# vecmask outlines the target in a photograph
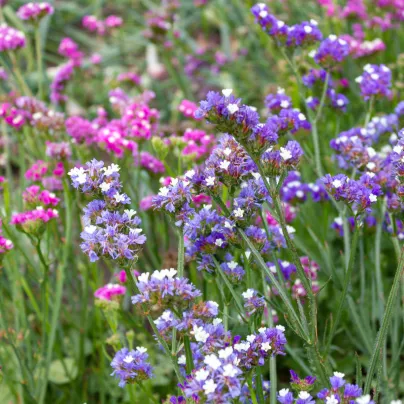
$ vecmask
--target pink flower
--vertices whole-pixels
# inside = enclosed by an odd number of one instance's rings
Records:
[[[190,118],[194,118],[194,114],[198,107],[196,104],[191,101],[184,99],[180,104],[178,108],[179,111],[186,117]]]
[[[124,295],[126,291],[126,287],[118,284],[114,284],[110,283],[98,289],[94,292],[94,296],[99,299],[104,300],[108,300],[108,301],[112,300],[114,296],[119,296]]]
[[[22,20],[27,20],[33,22],[38,21],[47,15],[53,14],[54,8],[50,4],[45,2],[37,3],[30,2],[20,7],[17,13],[18,17]]]

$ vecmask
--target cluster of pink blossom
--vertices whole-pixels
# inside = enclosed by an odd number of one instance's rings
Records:
[[[194,115],[197,109],[198,109],[198,105],[191,101],[185,99],[183,100],[182,100],[178,108],[178,109],[185,117],[190,118],[194,118]]]
[[[126,287],[118,284],[109,283],[99,288],[94,292],[94,296],[99,299],[111,301],[114,297],[124,295],[126,292]]]
[[[64,173],[64,167],[63,162],[60,161],[55,163],[53,167],[54,168],[50,167],[50,163],[47,163],[41,160],[37,160],[39,161],[34,162],[31,167],[27,170],[25,174],[25,178],[33,182],[40,182],[44,188],[50,191],[55,191],[63,189],[61,178],[63,177]]]
[[[17,13],[18,17],[22,20],[33,22],[37,22],[41,19],[47,15],[53,14],[54,10],[51,4],[46,2],[36,3],[31,2],[25,4],[18,9]]]
[[[41,207],[37,207],[36,209],[29,211],[18,213],[13,214],[11,220],[11,224],[16,226],[18,230],[23,232],[37,237],[41,236],[45,229],[44,225],[51,220],[58,217],[58,211],[51,208],[45,209]]]
[[[123,23],[123,19],[120,17],[115,15],[111,15],[106,18],[102,20],[93,15],[88,15],[83,17],[82,22],[83,27],[88,31],[96,34],[102,36],[109,34],[111,34],[113,30],[120,27]]]
[[[26,43],[26,39],[24,33],[16,29],[5,24],[0,24],[0,52],[16,50],[25,47]]]
[[[23,198],[26,203],[30,205],[37,206],[40,204],[47,206],[51,205],[52,206],[56,206],[59,204],[60,200],[55,194],[46,190],[42,190],[38,185],[32,185],[27,188],[23,193]]]

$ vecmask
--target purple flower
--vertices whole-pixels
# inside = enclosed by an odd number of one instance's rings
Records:
[[[248,316],[250,316],[256,313],[260,313],[264,310],[265,304],[265,300],[263,297],[259,297],[257,291],[253,289],[249,289],[242,293],[242,295],[245,301],[244,307],[246,308]]]
[[[164,309],[171,308],[175,308],[180,311],[188,307],[195,298],[201,295],[200,291],[195,288],[186,278],[181,278],[175,277],[177,271],[172,268],[170,270],[166,269],[159,271],[154,271],[150,276],[150,273],[144,273],[138,277],[137,285],[140,293],[132,297],[132,303],[136,305],[147,303],[152,306],[156,311],[160,312]]]
[[[290,97],[285,94],[285,90],[281,88],[278,88],[277,93],[268,95],[265,100],[265,104],[269,110],[273,113],[279,113],[282,109],[286,109],[291,108],[292,104],[292,101]]]
[[[148,358],[147,349],[143,347],[137,347],[136,350],[129,350],[125,347],[116,353],[111,363],[111,367],[114,369],[111,375],[119,379],[119,386],[123,388],[127,384],[137,383],[148,379],[152,377],[152,366],[147,362]]]
[[[356,78],[356,82],[359,84],[361,93],[365,100],[369,100],[372,96],[380,98],[381,97],[385,97],[390,98],[391,94],[391,81],[392,77],[390,69],[384,65],[369,65],[369,64],[364,67],[364,71],[362,75]]]
[[[329,69],[342,62],[349,54],[350,49],[349,45],[347,41],[334,35],[330,35],[329,37],[322,41],[314,56],[315,62],[324,68]]]
[[[311,45],[322,40],[323,35],[322,34],[318,27],[318,23],[316,21],[312,20],[309,22],[306,21],[289,27],[286,45],[289,47],[306,47]]]

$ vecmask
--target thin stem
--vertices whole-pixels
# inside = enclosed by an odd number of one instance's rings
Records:
[[[35,45],[37,62],[38,74],[39,78],[38,81],[39,93],[39,97],[42,101],[43,100],[45,99],[44,82],[45,74],[43,66],[42,49],[41,32],[40,30],[39,25],[35,28]]]
[[[276,356],[274,355],[270,357],[270,381],[271,385],[270,392],[270,402],[272,403],[276,403],[277,399],[277,377]],[[271,329],[274,325],[271,307],[268,307],[268,324]]]
[[[365,120],[365,122],[364,126],[366,127],[370,121],[371,115],[373,113],[374,101],[375,99],[373,95],[370,99],[368,109]]]
[[[330,76],[329,72],[326,73],[326,75],[323,90],[320,103],[318,108],[317,113],[314,119],[313,123],[317,123],[320,118],[321,118],[322,112],[325,102]]]
[[[345,272],[345,276],[344,281],[342,294],[340,298],[335,317],[330,332],[325,351],[328,353],[332,340],[338,327],[341,316],[345,302],[348,290],[350,283],[355,260],[356,253],[360,230],[359,224],[355,223],[355,229],[353,238],[351,251],[348,266]]]
[[[389,294],[384,315],[380,329],[376,338],[372,356],[369,365],[364,390],[364,394],[368,394],[370,390],[371,385],[379,357],[381,349],[383,348],[387,335],[391,318],[393,312],[393,308],[395,304],[396,298],[401,280],[404,274],[404,248],[401,249],[401,254],[393,282],[391,290]]]
[[[178,232],[178,248],[177,267],[177,271],[178,277],[183,277],[184,275],[184,238],[183,229],[179,227]]]
[[[13,71],[14,73],[21,90],[24,94],[28,96],[32,96],[32,93],[30,89],[24,79],[18,64],[17,60],[13,51],[8,52],[8,53],[13,66]]]

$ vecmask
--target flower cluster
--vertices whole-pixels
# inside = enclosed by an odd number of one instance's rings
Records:
[[[111,15],[107,17],[103,20],[98,19],[96,16],[90,15],[85,15],[82,20],[82,24],[85,29],[90,32],[96,33],[101,36],[109,34],[115,29],[120,27],[123,23],[123,19],[120,17],[115,15]]]
[[[102,287],[97,289],[94,293],[94,296],[99,299],[104,300],[110,301],[111,300],[116,296],[120,296],[125,295],[126,291],[126,287],[118,284],[108,283],[108,284]]]
[[[315,62],[324,68],[328,69],[333,67],[337,64],[341,63],[349,54],[349,45],[347,41],[334,35],[330,35],[329,37],[322,41],[315,53],[314,58]]]
[[[177,271],[172,268],[159,271],[154,271],[150,276],[150,273],[144,273],[138,277],[137,287],[138,287],[140,293],[132,297],[132,303],[136,305],[147,303],[157,311],[160,312],[169,307],[175,307],[181,311],[181,309],[188,306],[191,301],[202,294],[185,278],[180,278],[176,277]]]
[[[356,82],[359,83],[361,94],[366,101],[372,97],[376,97],[381,98],[385,97],[389,98],[391,95],[391,79],[392,77],[390,69],[384,65],[369,65],[369,64],[364,67],[364,71],[362,75],[356,78]]]
[[[17,50],[18,49],[25,47],[26,41],[25,34],[20,31],[14,28],[10,27],[5,24],[0,24],[0,52]]]
[[[112,259],[122,263],[135,259],[146,239],[139,227],[141,221],[134,210],[124,208],[130,203],[130,198],[121,191],[122,186],[120,182],[119,167],[115,163],[105,168],[103,163],[93,160],[84,167],[74,168],[68,173],[74,187],[80,189],[85,193],[89,193],[97,197],[84,208],[84,231],[80,234],[83,241],[81,248],[89,257],[91,262],[98,260],[100,256]]]
[[[148,358],[147,349],[143,347],[138,347],[134,350],[129,351],[126,347],[116,353],[111,363],[113,370],[111,375],[119,379],[119,386],[124,388],[126,384],[137,383],[148,379],[152,377],[152,367],[148,362]]]
[[[30,2],[25,4],[18,9],[17,13],[18,17],[22,20],[27,20],[31,22],[36,22],[38,21],[47,15],[53,14],[54,10],[51,4],[45,2],[37,3]]]
[[[32,235],[36,237],[40,237],[45,230],[45,225],[51,220],[58,217],[58,211],[50,208],[46,209],[38,206],[35,210],[19,213],[13,214],[11,220],[11,224],[16,226],[17,230],[24,232],[24,233]]]

